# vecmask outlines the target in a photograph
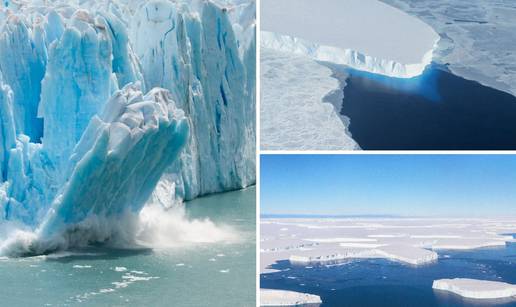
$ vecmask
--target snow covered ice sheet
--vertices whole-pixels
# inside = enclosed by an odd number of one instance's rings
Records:
[[[330,69],[306,57],[262,48],[261,53],[261,104],[260,108],[261,126],[260,140],[262,149],[266,150],[283,149],[306,149],[354,149],[358,147],[354,140],[347,134],[346,127],[336,111],[342,99],[342,90],[338,80],[332,77],[332,73]]]
[[[300,0],[263,0],[261,4],[261,111],[261,148],[265,150],[285,149],[298,150],[316,149],[325,150],[347,150],[360,149],[347,129],[350,120],[340,114],[345,76],[345,72],[326,67],[328,63],[345,65],[357,69],[390,76],[406,78],[419,75],[431,61],[434,48],[438,39],[437,33],[422,21],[395,8],[375,0],[360,1],[356,0],[345,1],[333,0],[314,1]]]
[[[440,34],[440,40],[434,54],[434,61],[441,64],[449,64],[448,67],[453,73],[468,79],[477,81],[485,85],[516,95],[516,51],[516,36],[514,32],[515,26],[516,7],[513,1],[481,0],[475,0],[464,2],[455,1],[451,6],[448,0],[431,1],[409,0],[381,0],[425,21]]]
[[[360,70],[397,77],[412,77],[420,74],[431,61],[433,50],[439,37],[432,28],[417,18],[411,16],[393,7],[375,0],[350,0],[346,1],[334,0],[311,1],[307,0],[263,0],[261,4],[262,31],[261,46],[263,47],[305,55],[318,60],[347,65]]]

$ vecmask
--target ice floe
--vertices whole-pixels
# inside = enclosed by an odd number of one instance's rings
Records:
[[[466,298],[479,299],[491,299],[512,298],[516,299],[516,285],[503,282],[493,281],[462,278],[456,278],[452,279],[446,279],[434,280],[432,288],[438,290],[442,290],[452,292]]]
[[[264,289],[260,289],[260,306],[290,306],[313,305],[317,305],[322,303],[320,296],[310,294],[297,292],[293,291],[280,290]]]

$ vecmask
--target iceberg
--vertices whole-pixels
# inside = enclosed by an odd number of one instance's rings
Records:
[[[464,278],[456,278],[452,279],[440,279],[433,282],[432,288],[438,290],[448,291],[459,295],[466,298],[479,299],[491,299],[512,298],[516,299],[516,286],[505,282],[481,280]]]
[[[255,183],[255,24],[254,1],[216,3],[211,1],[114,1],[104,4],[85,0],[77,4],[57,0],[46,2],[3,1],[0,11],[0,195],[0,225],[9,225],[10,231],[0,233],[3,242],[0,250],[2,254],[40,254],[59,249],[108,241],[117,236],[129,240],[131,224],[145,206],[157,203],[167,208],[202,195],[246,187]]]

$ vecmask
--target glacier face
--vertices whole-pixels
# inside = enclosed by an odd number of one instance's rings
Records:
[[[356,69],[393,77],[408,78],[419,75],[431,61],[433,52],[439,37],[433,29],[423,22],[397,9],[376,0],[351,0],[347,1],[331,0],[318,1],[298,0],[288,0],[280,1],[266,0],[261,2],[262,30],[261,47],[308,56],[316,60],[346,65]],[[378,31],[378,27],[382,27],[382,31]]]
[[[30,251],[37,253],[71,244],[52,240],[75,227],[88,228],[139,211],[152,196],[166,206],[205,194],[239,188],[253,184],[255,180],[255,122],[255,39],[254,2],[217,3],[206,1],[126,1],[110,2],[81,1],[76,3],[56,0],[50,3],[5,1],[0,11],[0,175],[0,223],[15,222],[36,233],[37,244],[33,243]],[[108,239],[109,233],[106,238],[92,237],[80,238],[87,241]]]

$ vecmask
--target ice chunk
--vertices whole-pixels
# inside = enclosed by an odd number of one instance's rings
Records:
[[[443,279],[433,281],[432,289],[441,290],[452,292],[467,298],[478,299],[491,299],[510,298],[512,297],[516,299],[516,285],[509,284],[504,282],[482,280],[463,278],[456,278],[452,279]]]
[[[122,99],[124,107],[114,119],[106,122],[101,118],[90,123],[94,128],[89,127],[77,146],[80,150],[83,141],[94,145],[87,151],[78,151],[71,157],[76,164],[60,194],[55,200],[38,233],[42,240],[51,240],[55,234],[66,230],[71,225],[75,225],[90,217],[110,219],[128,212],[139,212],[152,192],[164,170],[177,158],[188,137],[188,125],[183,112],[177,109],[167,90],[155,88],[143,97],[136,91],[137,85],[128,84],[107,103],[106,110],[113,110],[112,104],[120,105]],[[119,122],[127,112],[146,113],[138,125],[130,129]],[[128,133],[116,133],[117,130],[129,130]],[[109,114],[105,114],[103,118],[114,118]],[[140,97],[142,102],[133,97]]]
[[[260,306],[293,306],[310,305],[317,306],[323,302],[319,296],[306,293],[302,293],[293,291],[280,290],[266,289],[260,289]]]

